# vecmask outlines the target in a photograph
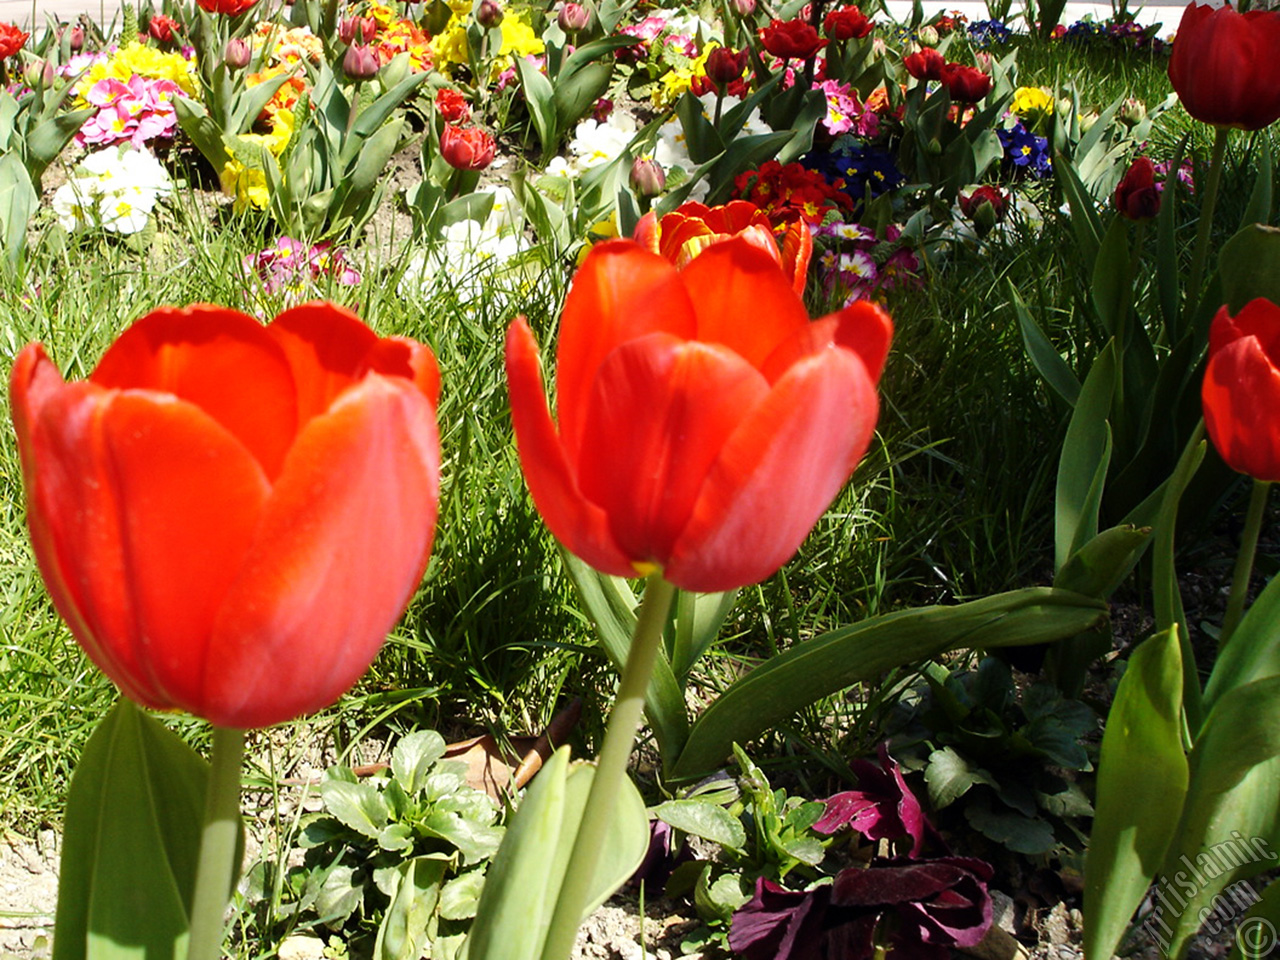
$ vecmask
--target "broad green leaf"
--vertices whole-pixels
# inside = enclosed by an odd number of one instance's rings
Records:
[[[1257,298],[1264,298],[1280,304],[1280,228],[1256,223],[1244,227],[1223,245],[1219,257],[1219,270],[1226,304],[1232,314],[1238,313],[1247,303]]]
[[[1012,851],[1033,856],[1044,854],[1051,850],[1056,842],[1052,827],[1047,821],[1032,818],[1010,809],[995,809],[985,796],[966,804],[965,816],[970,825],[985,836]]]
[[[1085,952],[1089,957],[1111,957],[1143,897],[1162,864],[1175,835],[1188,783],[1188,762],[1182,748],[1181,706],[1184,668],[1178,639],[1173,630],[1167,630],[1143,642],[1131,656],[1109,713],[1102,742],[1097,784],[1096,811],[1085,870]]]
[[[442,736],[434,730],[420,730],[409,734],[398,741],[392,753],[391,770],[394,777],[407,794],[411,796],[419,792],[424,784],[427,776],[436,762],[444,756],[446,745]]]
[[[319,792],[327,810],[346,827],[372,840],[377,840],[389,817],[389,811],[377,788],[369,783],[327,779],[320,784]]]
[[[1205,689],[1204,698],[1205,709],[1210,710],[1219,698],[1226,693],[1253,681],[1280,675],[1280,577],[1274,577],[1249,608],[1232,637],[1232,641],[1219,654]]]
[[[1190,784],[1177,839],[1166,859],[1164,875],[1176,881],[1179,870],[1192,871],[1197,883],[1175,925],[1170,955],[1177,956],[1219,894],[1231,884],[1275,867],[1270,856],[1238,856],[1239,837],[1261,843],[1271,852],[1280,848],[1280,677],[1273,676],[1224,692],[1207,716],[1190,756]]]
[[[1102,599],[1108,599],[1126,578],[1146,550],[1152,535],[1152,528],[1121,525],[1103,531],[1073,552],[1055,577],[1053,586]]]
[[[654,808],[653,813],[657,818],[681,831],[711,841],[722,847],[739,850],[745,846],[746,840],[745,830],[740,820],[719,804],[693,799],[666,801]]]
[[[1058,469],[1055,499],[1055,570],[1060,570],[1073,553],[1097,536],[1101,497],[1110,460],[1111,440],[1108,419],[1115,390],[1116,366],[1116,345],[1112,340],[1094,361],[1075,406],[1064,441]]]
[[[485,881],[485,875],[483,869],[474,869],[454,877],[445,884],[441,892],[439,908],[441,918],[448,920],[460,920],[474,918]]]
[[[1124,323],[1121,311],[1128,309],[1131,297],[1130,258],[1128,236],[1128,221],[1117,213],[1105,234],[1093,265],[1091,289],[1091,297],[1104,330],[1111,336],[1117,336]]]
[[[427,942],[428,926],[439,902],[442,882],[447,865],[443,860],[421,857],[402,864],[397,870],[395,887],[390,894],[390,902],[378,928],[373,957],[377,960],[418,960],[423,954]]]
[[[209,766],[171,731],[122,698],[94,731],[75,770],[67,803],[53,953],[54,960],[176,960],[185,956],[189,905],[193,891]]]
[[[1081,385],[1079,380],[1030,314],[1018,291],[1010,280],[1009,289],[1026,351],[1033,364],[1049,386],[1071,406],[1075,405],[1081,390]]]
[[[944,747],[930,753],[925,773],[930,802],[934,809],[943,809],[965,794],[974,784],[985,784],[994,788],[998,785],[985,770],[973,764],[950,747]]]
[[[724,622],[736,602],[737,590],[713,594],[698,594],[687,591],[678,591],[676,599],[676,626],[674,649],[672,657],[672,669],[677,678],[685,678],[696,663],[715,641]]]
[[[1280,881],[1273,881],[1264,890],[1259,900],[1248,909],[1235,932],[1233,948],[1228,960],[1261,960],[1273,953],[1277,940],[1277,933],[1280,929]],[[1266,851],[1266,856],[1272,856],[1274,851]]]
[[[1257,152],[1259,163],[1255,183],[1245,210],[1242,215],[1240,227],[1243,228],[1251,224],[1269,224],[1271,220],[1271,211],[1273,203],[1273,191],[1274,163],[1269,143],[1259,140],[1260,148]]]
[[[672,780],[687,780],[714,770],[730,752],[733,742],[747,742],[803,708],[859,681],[874,679],[895,666],[929,659],[955,649],[1046,643],[1073,636],[1107,621],[1105,602],[1050,588],[1027,588],[953,606],[922,607],[891,613],[806,640],[759,666],[733,684],[706,709],[695,724],[670,774]]]
[[[532,123],[541,143],[544,159],[549,159],[558,147],[559,132],[556,126],[556,114],[554,100],[554,90],[549,80],[534,66],[521,57],[516,57],[515,63]]]

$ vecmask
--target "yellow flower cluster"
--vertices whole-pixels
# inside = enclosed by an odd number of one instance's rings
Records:
[[[496,74],[510,65],[511,58],[542,55],[545,51],[545,44],[519,11],[508,10],[500,26],[502,41],[494,68]],[[436,68],[446,72],[450,65],[467,63],[467,49],[466,24],[464,16],[457,12],[454,0],[449,5],[456,10],[447,27],[430,42]],[[460,4],[469,12],[470,3]]]
[[[687,68],[672,68],[660,77],[651,93],[651,101],[656,109],[665,109],[673,104],[685,93],[689,91],[694,77],[705,73],[705,66],[710,54],[719,44],[709,41],[700,54]]]
[[[143,45],[135,41],[125,45],[109,58],[93,64],[81,79],[76,87],[77,107],[87,106],[84,96],[95,84],[104,79],[112,78],[126,83],[133,76],[138,75],[146,78],[168,80],[177,84],[187,96],[196,96],[195,65],[178,54],[163,52],[155,48]]]
[[[241,135],[239,153],[234,150],[232,157],[224,166],[220,174],[221,187],[224,193],[235,198],[233,209],[238,212],[250,206],[263,210],[269,205],[270,199],[263,163],[268,162],[256,148],[264,148],[275,158],[283,152],[294,132],[294,115],[291,109],[279,108],[271,112],[267,134],[250,133]]]
[[[1047,89],[1035,87],[1020,87],[1015,90],[1014,97],[1009,109],[1020,118],[1029,129],[1035,130],[1042,126],[1052,114],[1054,109],[1054,98]]]

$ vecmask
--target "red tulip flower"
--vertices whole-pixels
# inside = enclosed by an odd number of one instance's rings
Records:
[[[827,14],[823,22],[823,30],[828,39],[840,41],[865,38],[874,30],[874,23],[860,11],[856,5],[842,9],[833,11]]]
[[[1208,434],[1224,461],[1235,470],[1262,481],[1280,482],[1280,307],[1266,299],[1254,299],[1232,318],[1224,305],[1217,313],[1210,328],[1209,357],[1202,389],[1203,411]]]
[[[780,249],[769,218],[756,204],[743,200],[735,200],[723,205],[709,207],[697,201],[687,202],[659,219],[652,211],[641,218],[634,234],[635,240],[679,267],[684,267],[695,257],[716,243],[740,236],[770,255],[779,265],[799,295],[804,292],[813,246],[812,235],[807,225],[798,219],[787,224]]]
[[[15,25],[7,23],[0,23],[0,60],[7,59],[16,55],[23,47],[29,38],[29,33],[23,31]]]
[[[812,25],[802,20],[781,21],[774,19],[769,26],[760,30],[760,38],[765,49],[774,56],[784,60],[789,59],[805,60],[816,55],[825,44]]]
[[[904,57],[903,64],[909,74],[919,80],[941,80],[946,64],[945,57],[935,49],[930,47],[925,47],[917,52]]]
[[[1127,218],[1136,221],[1150,220],[1158,214],[1160,206],[1160,190],[1155,181],[1155,167],[1148,157],[1138,157],[1133,162],[1114,192],[1113,201],[1118,211]]]
[[[1171,83],[1188,113],[1196,119],[1212,125],[1255,130],[1268,126],[1280,117],[1280,11],[1257,10],[1241,14],[1228,5],[1217,9],[1193,1],[1186,7],[1176,35],[1168,70]]]
[[[435,99],[435,106],[442,119],[447,123],[456,123],[469,120],[471,115],[471,108],[469,103],[461,93],[452,88],[442,87],[437,92]]]
[[[478,127],[463,128],[447,123],[442,130],[440,146],[441,154],[449,165],[458,170],[475,171],[486,169],[492,162],[495,156],[496,146],[493,136]]]
[[[232,16],[237,16],[251,9],[256,4],[258,0],[197,0],[198,5],[207,12]]]
[[[181,33],[182,25],[175,19],[166,15],[160,14],[151,16],[148,27],[148,34],[159,43],[170,43]]]
[[[57,609],[92,660],[132,699],[151,708],[185,710],[227,728],[263,727],[321,709],[350,687],[368,666],[418,585],[430,552],[437,510],[439,454],[435,417],[438,375],[430,350],[408,339],[380,339],[347,310],[314,302],[284,312],[268,328],[240,312],[210,305],[155,310],[118,337],[87,381],[66,383],[38,343],[21,351],[11,373],[11,401],[24,477],[31,537],[38,565]]]
[[[674,586],[693,591],[722,591],[763,580],[788,560],[849,477],[870,443],[878,412],[876,388],[893,329],[885,312],[863,301],[814,323],[773,258],[741,237],[714,245],[681,269],[626,239],[595,246],[575,277],[560,322],[556,372],[558,424],[548,412],[534,337],[522,317],[508,330],[506,358],[513,422],[524,472],[535,503],[551,531],[574,553],[601,571],[623,577],[659,571]]]
[[[976,103],[986,97],[992,86],[991,77],[979,69],[956,63],[947,63],[942,72],[941,81],[947,89],[952,100],[964,103]]]

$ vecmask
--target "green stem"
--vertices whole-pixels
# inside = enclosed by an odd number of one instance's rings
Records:
[[[1214,214],[1230,127],[1217,127],[1211,157],[1209,173],[1204,194],[1193,255],[1189,285],[1187,289],[1186,310],[1183,320],[1185,330],[1198,305],[1201,294],[1201,286],[1208,257]]]
[[[225,912],[239,865],[235,862],[239,831],[240,773],[244,750],[244,730],[215,727],[201,846],[191,909],[191,921],[187,960],[218,960],[221,954]]]
[[[1228,603],[1219,638],[1219,650],[1226,646],[1243,615],[1260,531],[1270,486],[1269,482],[1255,479],[1252,490],[1240,549],[1237,556]]]
[[[540,960],[566,960],[570,955],[588,898],[600,853],[626,770],[635,736],[640,724],[647,690],[675,589],[657,573],[648,578],[614,707],[609,720],[582,819],[559,893]]]

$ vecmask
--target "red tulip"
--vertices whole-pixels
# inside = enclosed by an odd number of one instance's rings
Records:
[[[724,88],[741,78],[748,64],[749,51],[745,48],[737,52],[725,47],[715,47],[708,56],[705,65],[706,76],[719,88]]]
[[[451,124],[445,124],[442,131],[440,145],[441,153],[448,164],[456,169],[470,171],[478,171],[487,168],[493,161],[496,149],[494,138],[487,132],[477,127],[462,128]]]
[[[952,100],[965,103],[976,103],[986,97],[992,86],[991,77],[976,68],[954,63],[947,63],[942,72],[941,81],[947,88]]]
[[[469,103],[461,93],[451,88],[443,87],[437,91],[435,99],[435,106],[442,119],[448,123],[455,123],[468,120],[471,115],[471,108]]]
[[[198,5],[207,12],[233,16],[241,14],[249,10],[256,4],[257,0],[197,0]]]
[[[780,249],[768,216],[756,204],[743,200],[735,200],[723,205],[709,207],[697,201],[688,202],[659,219],[652,213],[645,214],[637,225],[634,239],[680,268],[714,244],[739,235],[770,255],[782,269],[797,293],[803,294],[813,247],[812,235],[807,225],[798,219],[787,225]]]
[[[1203,411],[1208,434],[1224,461],[1235,470],[1262,481],[1280,481],[1280,306],[1260,297],[1245,305],[1235,317],[1230,316],[1226,305],[1217,312],[1210,329],[1209,357],[1202,389]]]
[[[1155,170],[1152,161],[1146,157],[1138,157],[1133,162],[1114,192],[1113,201],[1118,211],[1126,218],[1137,221],[1152,219],[1158,214],[1160,206],[1160,191],[1155,181]]]
[[[0,23],[0,60],[9,58],[17,54],[23,47],[29,38],[29,33],[23,31],[15,25],[7,23]]]
[[[856,5],[846,8],[833,11],[827,14],[823,22],[823,29],[826,36],[832,40],[843,41],[865,38],[874,30],[874,23],[860,11]]]
[[[721,591],[766,579],[788,560],[851,474],[869,444],[878,413],[876,388],[893,327],[885,312],[863,301],[814,323],[773,259],[741,237],[714,245],[681,270],[629,240],[600,243],[587,257],[574,280],[560,321],[556,371],[558,426],[547,409],[534,337],[522,317],[508,330],[506,358],[513,422],[524,472],[536,505],[548,526],[569,550],[604,572],[629,577],[659,569],[674,586],[695,591]]]
[[[66,383],[38,343],[22,350],[11,373],[11,400],[26,488],[29,527],[37,561],[55,605],[88,655],[129,697],[150,708],[187,710],[223,727],[263,727],[323,708],[350,687],[370,663],[419,583],[429,555],[437,511],[439,451],[434,412],[439,377],[430,350],[408,339],[380,339],[351,313],[332,304],[310,303],[284,312],[267,328],[240,312],[210,305],[155,310],[118,337],[87,381]]]
[[[1192,1],[1185,10],[1175,38],[1168,70],[1170,80],[1188,114],[1207,124],[1255,130],[1268,126],[1280,117],[1280,11],[1255,10],[1240,14],[1228,5],[1217,9]]]
[[[760,30],[760,38],[765,49],[772,55],[781,59],[799,59],[804,60],[814,56],[825,44],[812,25],[802,20],[781,21],[774,19],[769,26]]]
[[[903,64],[909,74],[919,80],[941,80],[946,63],[945,57],[935,49],[930,47],[925,47],[917,52],[904,57]]]
[[[166,15],[160,14],[151,17],[148,26],[148,34],[159,43],[170,43],[181,33],[182,25],[175,19]]]

